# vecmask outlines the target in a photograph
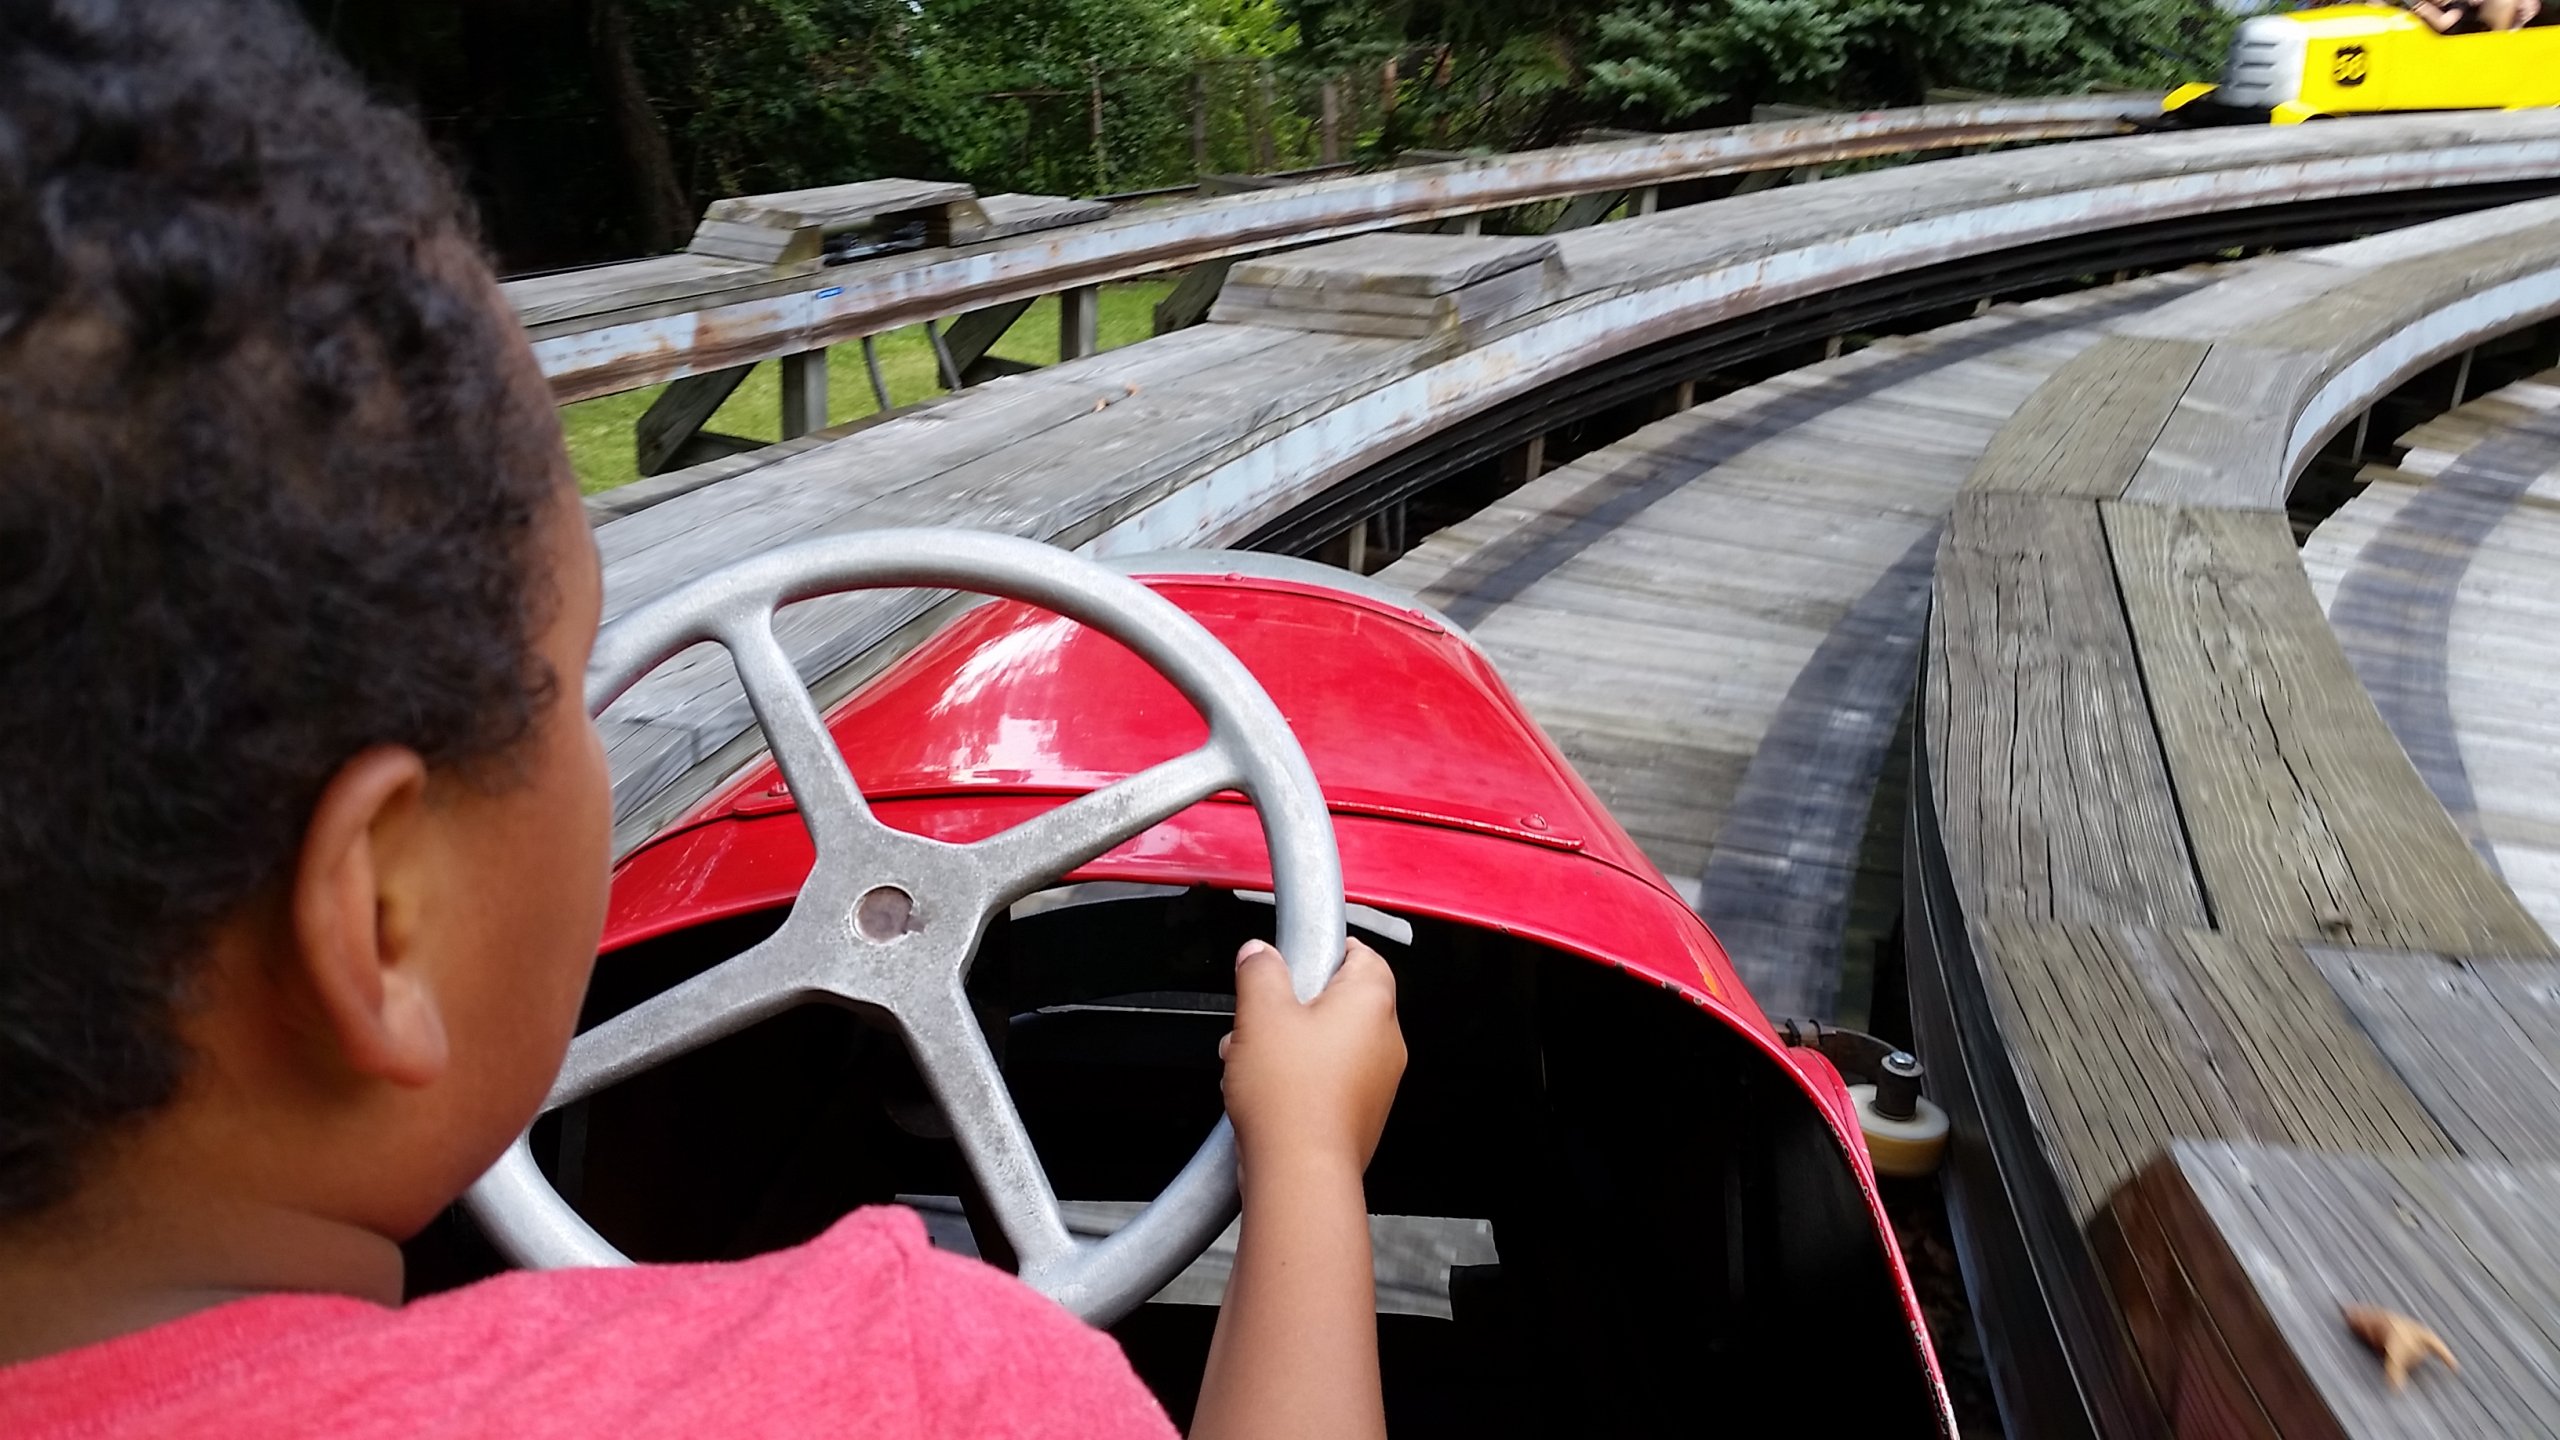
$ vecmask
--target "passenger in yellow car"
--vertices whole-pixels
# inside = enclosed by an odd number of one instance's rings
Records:
[[[2443,0],[2411,0],[2411,11],[2440,34],[2454,35],[2518,29],[2535,22],[2541,9],[2540,0]]]

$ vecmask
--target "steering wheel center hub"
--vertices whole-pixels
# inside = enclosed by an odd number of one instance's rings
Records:
[[[886,944],[921,927],[916,923],[913,897],[905,890],[893,885],[882,885],[867,891],[857,901],[854,914],[855,929],[863,938],[877,944]]]

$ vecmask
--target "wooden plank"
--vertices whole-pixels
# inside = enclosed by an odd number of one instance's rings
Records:
[[[1969,913],[2200,926],[2206,916],[2137,671],[2096,508],[2089,501],[2050,496],[1968,492],[1959,499],[1939,559],[1926,708],[1938,811],[1949,834],[1963,838],[1951,857]]]
[[[2292,479],[2283,466],[2291,421],[2331,366],[2326,354],[2227,341],[2215,344],[2124,492],[2124,499],[2150,504],[2282,510]]]
[[[2104,498],[2121,496],[2202,364],[2209,347],[2201,342],[2108,336],[2089,347],[2059,369],[2028,401],[1990,445],[1969,483],[1973,489]]]
[[[760,228],[790,230],[812,226],[830,232],[881,218],[975,201],[974,187],[962,182],[884,178],[759,195],[727,198],[715,202],[705,211],[706,220]]]
[[[1343,290],[1425,298],[1443,295],[1518,269],[1540,267],[1558,259],[1557,241],[1539,237],[1479,237],[1378,233],[1244,261],[1233,270],[1231,287],[1264,290]]]
[[[528,330],[566,320],[603,315],[643,305],[677,299],[700,300],[773,280],[777,273],[767,265],[690,254],[678,254],[506,281],[501,290]]]
[[[2434,1119],[2466,1155],[2520,1162],[2560,1161],[2560,962],[2468,958],[2430,954],[2318,948],[2312,956],[2327,981]]]
[[[2411,765],[2354,675],[2305,582],[2288,525],[2281,513],[2183,509],[2105,502],[2106,535],[2195,863],[2220,928],[2313,940],[2471,952],[2547,950],[2540,928],[2479,860]]]
[[[2287,1437],[2500,1437],[2560,1434],[2560,1230],[2560,1217],[2547,1202],[2560,1180],[2560,1167],[2330,1154],[2269,1145],[2185,1141],[2143,1178],[2138,1196],[2165,1235],[2192,1292],[2194,1317],[2208,1319],[2233,1356],[2250,1395]],[[2434,1363],[2416,1370],[2404,1389],[2388,1385],[2377,1357],[2348,1331],[2341,1314],[2348,1304],[2374,1305],[2408,1315],[2438,1332],[2462,1363],[2459,1371]]]
[[[1098,199],[1014,193],[999,193],[978,199],[986,217],[984,225],[958,243],[973,243],[1105,219],[1115,213],[1112,203]]]
[[[2082,1224],[2174,1138],[2199,1136],[2331,1144],[2413,1156],[2451,1153],[2443,1133],[2329,991],[2310,957],[2292,942],[2191,929],[2067,924],[2016,917],[1983,920],[1976,952],[2041,1139]]]

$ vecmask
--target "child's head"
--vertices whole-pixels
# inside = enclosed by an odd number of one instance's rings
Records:
[[[411,122],[371,103],[275,0],[0,0],[0,724],[0,1234],[105,1187],[237,1190],[393,1235],[424,1222],[530,1115],[566,1042],[601,916],[607,823],[601,755],[577,694],[597,609],[595,561],[540,374],[475,249],[467,213]]]

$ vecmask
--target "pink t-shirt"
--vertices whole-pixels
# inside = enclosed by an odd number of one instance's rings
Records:
[[[16,1440],[160,1436],[413,1440],[692,1437],[1071,1437],[1171,1439],[1174,1431],[1113,1340],[992,1267],[931,1250],[917,1217],[902,1208],[857,1211],[809,1245],[740,1263],[510,1274],[392,1311],[342,1296],[272,1295],[230,1303],[112,1341],[0,1369],[0,1435]]]

